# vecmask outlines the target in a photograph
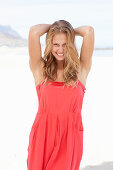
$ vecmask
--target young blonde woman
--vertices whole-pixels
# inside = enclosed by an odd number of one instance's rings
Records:
[[[29,137],[28,156],[27,160],[27,164],[28,170],[79,170],[80,164],[82,158],[83,150],[83,134],[84,128],[83,128],[81,112],[82,108],[83,98],[85,93],[86,87],[86,80],[89,72],[91,68],[92,60],[92,56],[94,48],[94,31],[93,27],[89,26],[84,26],[73,28],[69,22],[64,20],[55,21],[53,24],[43,24],[35,25],[30,28],[29,35],[29,54],[30,58],[29,60],[30,68],[32,72],[34,77],[39,104],[38,110],[33,124],[31,130]],[[75,36],[83,36],[83,41],[79,57],[76,47],[75,42]],[[40,37],[45,34],[46,32],[46,46],[43,58],[42,55],[40,41]]]

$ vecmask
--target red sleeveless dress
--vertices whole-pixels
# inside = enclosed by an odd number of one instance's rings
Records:
[[[64,86],[64,82],[59,82],[55,81],[47,85],[43,82],[36,86],[37,95],[39,103],[38,110],[33,124],[31,130],[29,137],[28,153],[27,162],[27,166],[28,170],[79,170],[80,164],[82,158],[83,150],[83,128],[81,112],[84,94],[86,89],[84,85],[83,85],[79,79],[75,87],[71,86]]]

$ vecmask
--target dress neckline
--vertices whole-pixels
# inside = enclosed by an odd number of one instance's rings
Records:
[[[53,80],[52,84],[57,85],[64,85],[64,82],[54,81]]]
[[[64,85],[65,82],[54,81],[52,82],[48,81],[49,84],[57,86],[57,85],[60,86]],[[77,85],[80,83],[84,90],[85,89],[86,91],[86,88],[83,84],[79,79],[77,79],[78,83],[77,81]],[[40,86],[42,84],[46,82],[44,81],[40,83],[36,86],[36,88]]]

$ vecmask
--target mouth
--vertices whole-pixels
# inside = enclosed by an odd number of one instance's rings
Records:
[[[56,53],[59,57],[63,57],[65,55],[62,53]]]

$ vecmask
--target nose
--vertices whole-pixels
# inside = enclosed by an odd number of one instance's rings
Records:
[[[59,52],[63,52],[64,51],[64,47],[60,46],[59,47]]]

